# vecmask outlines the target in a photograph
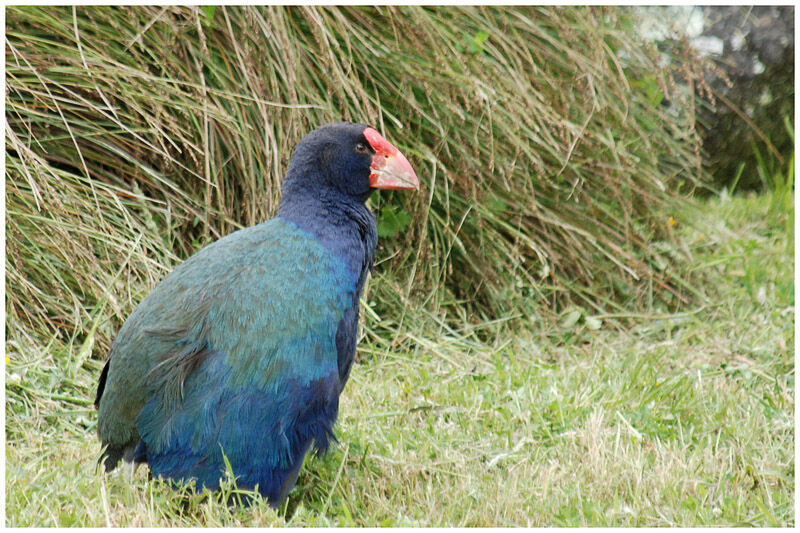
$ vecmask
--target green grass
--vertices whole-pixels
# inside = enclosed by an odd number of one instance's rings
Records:
[[[377,253],[383,269],[404,280],[399,294],[434,313],[450,307],[466,307],[482,321],[521,310],[529,314],[555,303],[622,310],[638,304],[644,291],[656,300],[670,298],[675,309],[692,299],[685,286],[696,280],[668,274],[647,248],[664,237],[665,226],[654,217],[658,207],[684,202],[683,196],[702,181],[699,137],[694,122],[695,97],[675,80],[703,86],[703,61],[687,53],[662,66],[662,52],[634,32],[637,12],[626,8],[578,7],[221,7],[210,11],[193,7],[10,6],[6,11],[6,150],[8,311],[12,335],[38,342],[58,333],[57,344],[86,343],[102,359],[122,321],[155,281],[206,242],[273,216],[291,150],[302,136],[322,123],[344,119],[372,123],[408,156],[423,184],[420,195],[385,194],[372,198],[385,236]],[[407,306],[390,292],[376,294],[377,312],[390,315]]]
[[[342,398],[338,445],[326,457],[309,459],[287,504],[276,513],[261,502],[250,509],[224,506],[219,497],[187,496],[162,483],[149,480],[143,467],[132,481],[93,471],[99,448],[95,435],[96,415],[90,404],[101,362],[81,355],[81,345],[72,344],[64,354],[47,345],[9,341],[6,375],[6,509],[8,526],[96,526],[381,525],[404,526],[609,525],[613,526],[794,525],[794,296],[793,199],[785,191],[758,196],[718,198],[675,216],[668,241],[693,259],[685,266],[706,278],[706,293],[695,308],[676,314],[655,307],[645,314],[565,316],[554,324],[539,322],[522,327],[520,318],[475,324],[466,319],[458,330],[426,310],[381,318],[367,310],[357,363]]]

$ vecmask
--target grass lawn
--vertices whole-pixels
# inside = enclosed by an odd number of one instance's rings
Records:
[[[673,244],[693,256],[692,267],[708,276],[707,301],[678,315],[658,311],[625,317],[579,317],[568,314],[556,325],[533,324],[526,329],[503,321],[451,330],[425,314],[407,315],[401,328],[366,312],[365,338],[341,404],[337,446],[326,457],[307,460],[294,493],[277,513],[261,502],[249,509],[229,508],[216,496],[188,496],[167,485],[147,478],[146,468],[140,468],[133,480],[100,474],[94,468],[100,447],[95,435],[96,413],[91,404],[102,363],[75,349],[8,341],[6,372],[6,526],[227,526],[248,525],[535,526],[560,525],[675,526],[729,525],[794,526],[794,260],[793,199],[767,195],[715,199],[676,219]]]

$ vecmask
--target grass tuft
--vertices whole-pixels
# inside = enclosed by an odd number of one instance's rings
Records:
[[[629,9],[577,8],[488,8],[357,7],[241,8],[224,6],[214,10],[182,7],[10,7],[7,11],[7,209],[10,330],[13,336],[35,335],[42,342],[83,343],[95,325],[93,340],[103,353],[127,313],[164,274],[201,246],[238,228],[265,220],[276,211],[280,182],[294,144],[309,130],[326,121],[345,119],[373,123],[409,155],[424,183],[422,194],[374,196],[373,207],[381,218],[380,269],[390,281],[373,285],[379,313],[393,314],[411,305],[457,317],[459,305],[482,321],[518,313],[530,319],[573,304],[597,314],[658,301],[674,309],[693,299],[692,280],[676,277],[668,267],[675,259],[653,247],[668,234],[667,223],[653,215],[652,207],[684,202],[675,192],[697,186],[699,141],[693,127],[693,103],[675,84],[676,77],[701,83],[697,66],[684,72],[681,61],[660,69],[661,55],[633,32],[637,14]]]

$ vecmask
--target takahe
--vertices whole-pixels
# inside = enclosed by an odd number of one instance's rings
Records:
[[[338,411],[338,399],[347,380],[356,349],[360,293],[373,262],[377,241],[376,219],[364,204],[374,189],[419,189],[419,181],[406,158],[374,129],[362,124],[340,122],[320,127],[303,138],[294,151],[282,187],[282,199],[274,219],[232,233],[198,251],[163,279],[133,311],[118,333],[99,381],[95,403],[98,408],[98,435],[104,447],[101,459],[109,472],[123,459],[130,467],[146,461],[154,475],[173,480],[196,480],[196,487],[218,488],[227,457],[239,487],[256,488],[274,507],[280,504],[294,485],[306,453],[312,447],[323,453],[328,447]]]

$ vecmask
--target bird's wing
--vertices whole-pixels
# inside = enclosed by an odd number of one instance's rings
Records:
[[[114,356],[126,361],[129,370],[143,372],[146,392],[135,422],[141,440],[138,451],[154,472],[175,479],[194,478],[213,489],[225,467],[223,452],[243,486],[260,485],[263,495],[277,494],[282,479],[298,465],[312,438],[318,447],[326,447],[338,407],[339,376],[336,340],[338,325],[353,302],[351,274],[308,234],[278,220],[236,233],[205,248],[175,270],[142,303],[128,319],[135,332],[121,330]]]

